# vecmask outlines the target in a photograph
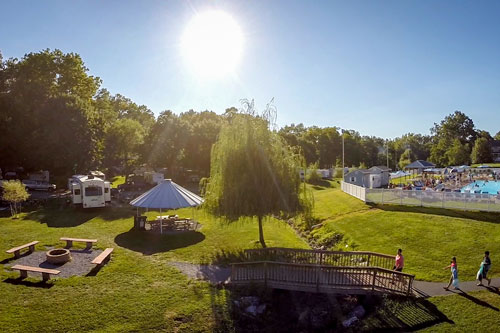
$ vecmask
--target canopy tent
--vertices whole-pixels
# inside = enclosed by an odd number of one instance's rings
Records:
[[[162,209],[174,209],[199,206],[203,202],[202,198],[177,184],[170,179],[165,179],[156,186],[129,202],[132,206],[150,209],[160,209],[160,216]]]
[[[397,178],[407,176],[411,174],[404,171],[400,170],[396,172],[390,173],[390,177],[393,178]]]

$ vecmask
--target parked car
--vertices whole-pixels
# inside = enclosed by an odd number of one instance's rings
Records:
[[[47,182],[38,181],[32,180],[23,180],[22,182],[28,190],[38,190],[53,191],[57,188],[55,184],[51,184]]]

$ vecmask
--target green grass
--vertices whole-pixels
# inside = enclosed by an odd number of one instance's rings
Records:
[[[488,249],[492,253],[500,254],[500,214],[454,211],[444,209],[397,206],[370,206],[336,189],[315,191],[316,216],[324,218],[323,226],[313,232],[318,238],[341,232],[352,249],[392,254],[399,248],[403,248],[406,261],[405,271],[416,275],[417,280],[440,281],[446,280],[449,272],[443,269],[449,262],[452,256],[457,256],[461,280],[474,280],[484,251]],[[496,275],[500,274],[500,266],[492,267],[491,274]]]
[[[58,239],[64,236],[98,238],[97,248],[115,247],[112,260],[95,275],[54,280],[47,285],[42,284],[35,277],[21,283],[17,278],[18,273],[4,269],[0,270],[0,326],[2,332],[36,331],[67,332],[93,331],[102,332],[154,331],[181,332],[234,331],[230,307],[231,292],[217,289],[204,282],[191,280],[167,264],[172,261],[185,261],[195,263],[217,262],[224,263],[233,261],[243,249],[259,247],[257,222],[249,219],[227,224],[199,210],[179,210],[174,212],[180,216],[194,217],[204,225],[198,232],[161,236],[132,230],[134,210],[128,207],[84,210],[67,207],[61,202],[40,210],[22,214],[20,219],[0,218],[0,249],[6,249],[38,239],[37,250],[64,245]],[[323,225],[312,233],[327,238],[342,232],[349,249],[364,250],[393,254],[399,246],[404,249],[406,264],[405,271],[414,274],[419,280],[445,281],[450,273],[444,269],[452,255],[457,255],[461,281],[473,280],[485,248],[492,252],[493,263],[491,274],[498,277],[500,270],[495,259],[500,252],[500,214],[494,214],[414,207],[390,206],[370,206],[342,192],[336,180],[307,186],[313,190],[315,202],[314,215]],[[424,308],[409,304],[402,310],[392,309],[385,321],[377,317],[367,321],[368,328],[393,328],[392,316],[398,316],[399,323],[410,322],[404,327],[415,329],[423,327],[431,331],[446,331],[469,332],[482,328],[491,330],[498,327],[498,312],[491,307],[500,308],[500,295],[486,291],[472,294],[468,299],[462,296],[432,297]],[[268,246],[308,248],[307,246],[286,223],[272,219],[264,223],[264,233]],[[0,250],[0,261],[3,265],[10,263],[11,256]],[[426,325],[412,324],[415,319],[414,310],[421,314]],[[160,213],[152,211],[146,214],[152,218]],[[435,318],[447,317],[448,322]]]
[[[466,295],[456,295],[444,297],[433,297],[428,300],[437,307],[451,322],[443,322],[434,326],[424,329],[423,332],[477,332],[481,330],[492,331],[498,331],[500,324],[500,295],[498,291],[485,291],[470,293]]]
[[[197,211],[196,218],[204,225],[199,232],[168,236],[155,236],[148,233],[131,231],[135,211],[129,208],[110,208],[84,211],[58,205],[35,212],[22,214],[20,219],[0,218],[0,249],[6,249],[35,240],[39,240],[36,250],[44,250],[46,246],[64,246],[58,239],[63,236],[91,238],[98,238],[97,248],[115,247],[111,261],[94,276],[73,277],[68,279],[57,279],[49,283],[47,288],[35,278],[29,278],[21,283],[17,278],[19,273],[1,269],[0,274],[0,296],[0,326],[2,332],[38,331],[55,332],[72,332],[93,331],[102,332],[153,331],[182,332],[211,331],[231,331],[231,321],[228,317],[228,292],[211,287],[208,283],[190,280],[178,271],[168,265],[169,261],[205,262],[231,260],[231,256],[244,249],[258,246],[257,222],[249,220],[225,225],[213,217]],[[268,246],[308,247],[286,223],[270,219],[264,225],[264,232]],[[1,250],[0,260],[5,265],[12,256]],[[190,210],[181,210],[174,212],[182,216],[191,216]],[[148,216],[155,216],[158,212],[149,212]]]
[[[484,163],[480,164],[472,164],[471,167],[477,167],[481,165],[488,165],[488,166],[497,168],[500,167],[500,163]]]

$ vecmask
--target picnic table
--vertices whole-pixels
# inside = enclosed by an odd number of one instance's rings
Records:
[[[194,225],[192,220],[189,218],[179,218],[176,214],[175,216],[169,215],[164,216],[157,216],[157,220],[149,221],[152,230],[160,230],[160,233],[162,233],[164,229],[170,231],[185,231],[190,230],[192,225]]]

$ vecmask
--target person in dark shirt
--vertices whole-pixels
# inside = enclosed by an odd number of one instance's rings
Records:
[[[483,278],[487,280],[488,281],[488,285],[490,285],[491,281],[491,279],[487,278],[487,273],[489,270],[491,266],[491,260],[489,256],[489,251],[485,251],[484,257],[482,262],[478,273],[477,278],[479,281],[478,286],[482,286],[482,280]]]

